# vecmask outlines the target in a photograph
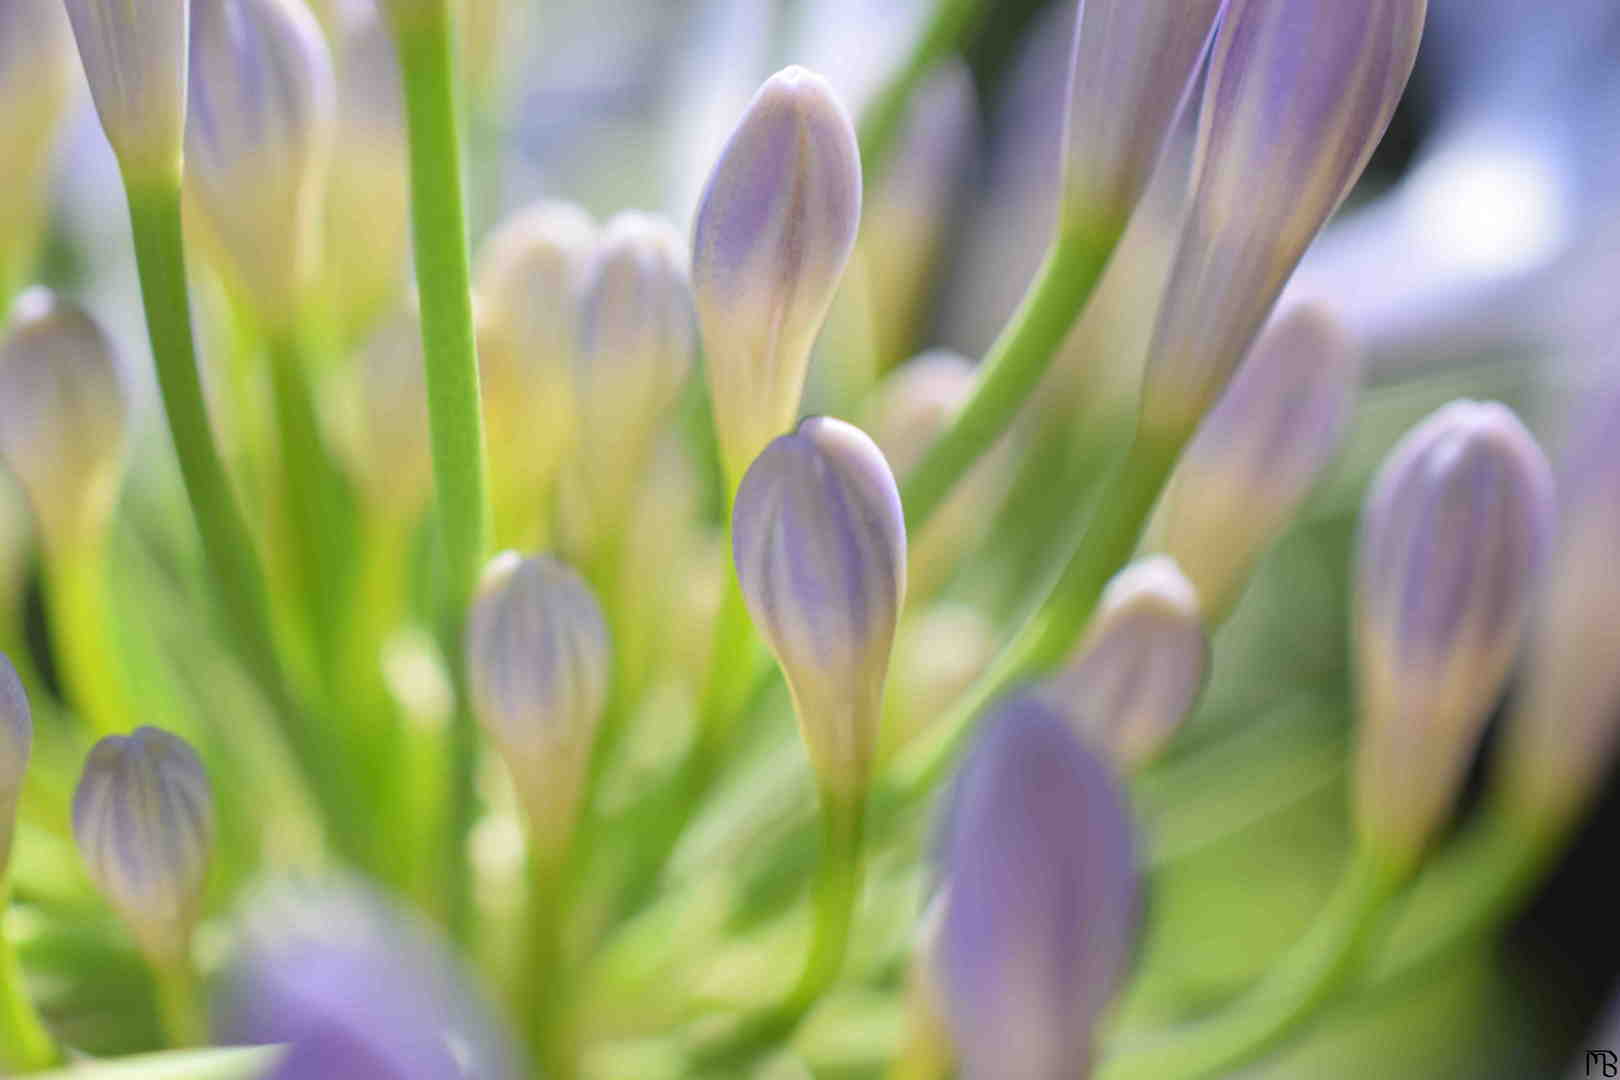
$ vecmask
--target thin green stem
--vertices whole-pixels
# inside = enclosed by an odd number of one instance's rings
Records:
[[[447,609],[453,629],[447,634],[448,655],[459,669],[461,625],[485,557],[490,529],[485,446],[471,296],[468,242],[452,28],[447,0],[421,0],[396,7],[395,24],[409,128],[413,230],[439,522],[446,564]],[[453,934],[464,938],[470,929],[471,910],[467,836],[475,815],[477,730],[469,709],[462,707],[454,716],[449,751],[450,786],[446,856],[447,917]]]
[[[9,893],[4,867],[0,864],[0,1067],[20,1074],[42,1070],[59,1063],[60,1056],[27,991],[22,969],[6,931],[5,918]]]
[[[1097,1074],[1098,1080],[1192,1080],[1226,1076],[1239,1067],[1257,1059],[1306,1022],[1355,976],[1366,944],[1403,882],[1402,876],[1358,853],[1353,858],[1339,889],[1313,927],[1256,986],[1235,1003],[1211,1017],[1140,1047],[1128,1047],[1105,1059]]]
[[[903,65],[882,88],[863,113],[859,129],[859,138],[865,182],[869,187],[881,178],[906,121],[911,101],[920,85],[970,32],[991,5],[981,0],[937,0],[932,16]]]
[[[1086,305],[1118,243],[1124,222],[1070,224],[1061,229],[1038,275],[1019,308],[984,360],[973,394],[907,478],[902,488],[909,532],[916,534],[980,457],[1000,439],[1051,364],[1055,354]]]
[[[105,549],[105,526],[90,522],[73,537],[56,537],[46,546],[45,575],[53,649],[58,659],[71,700],[90,732],[99,737],[126,730],[140,717],[132,701],[122,657],[114,646],[115,625],[111,608]]]
[[[551,855],[541,853],[531,857],[527,925],[527,951],[518,1000],[518,1019],[527,1027],[536,1063],[548,1080],[574,1080],[579,1074],[579,1051],[573,1019],[572,982],[566,947],[566,924],[571,879],[566,853]]]
[[[157,996],[158,1010],[165,1034],[173,1048],[199,1047],[207,1044],[209,1036],[207,1018],[195,972],[188,956],[182,953],[171,956],[151,958]]]

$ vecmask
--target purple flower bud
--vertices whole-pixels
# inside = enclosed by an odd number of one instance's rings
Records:
[[[9,332],[0,347],[0,458],[25,492],[49,543],[70,543],[87,529],[100,528],[118,495],[128,437],[129,403],[125,383],[106,335],[82,310],[39,287],[20,295],[13,308]]]
[[[1560,536],[1533,633],[1524,690],[1499,759],[1511,805],[1530,820],[1555,829],[1565,826],[1600,792],[1620,736],[1620,584],[1613,567],[1620,516],[1620,393],[1610,392],[1587,421],[1562,472]]]
[[[812,761],[824,786],[841,797],[857,798],[866,791],[876,750],[884,685],[906,585],[906,535],[899,495],[892,473],[877,446],[857,428],[836,419],[813,417],[771,443],[745,474],[737,495],[733,519],[733,554],[749,612],[784,670]]]
[[[721,454],[733,483],[770,440],[790,428],[798,412],[809,356],[855,244],[861,211],[862,181],[858,147],[851,119],[823,78],[794,66],[770,78],[754,98],[712,173],[698,210],[693,241],[694,285]]]
[[[579,459],[586,478],[583,485],[596,530],[610,530],[622,522],[660,425],[680,391],[692,365],[695,349],[691,289],[687,278],[684,240],[662,219],[638,213],[623,213],[609,222],[586,272],[581,311],[577,372]]]
[[[1357,180],[1388,125],[1411,72],[1423,24],[1427,0],[1232,0],[1217,35],[1204,100],[1191,206],[1173,265],[1149,358],[1142,409],[1144,432],[1173,445],[1189,437],[1245,354],[1308,245]]]
[[[1122,769],[1136,769],[1147,764],[1164,748],[1194,706],[1208,671],[1209,648],[1197,592],[1173,560],[1159,555],[1133,564],[1120,573],[1105,590],[1089,631],[1066,668],[1040,689],[1040,698],[1068,717],[1077,731],[1108,751]]]
[[[223,1035],[232,1042],[285,1044],[288,1049],[266,1080],[466,1080],[516,1080],[517,1056],[479,993],[447,950],[429,931],[359,885],[305,884],[280,886],[254,903],[244,921],[224,1000]]]
[[[276,327],[295,318],[319,264],[319,225],[336,117],[336,82],[323,32],[301,0],[194,0],[186,171],[187,190],[229,276],[261,317]]]
[[[1066,140],[1066,214],[1071,222],[1103,220],[1121,230],[1144,192],[1183,105],[1225,0],[1081,0],[1074,39]]]
[[[1147,548],[1169,554],[1192,581],[1209,623],[1219,624],[1237,601],[1256,561],[1293,517],[1320,473],[1337,454],[1352,418],[1363,356],[1337,319],[1322,306],[1304,305],[1292,308],[1263,333],[1181,457],[1148,535]]]
[[[29,761],[32,743],[32,719],[27,695],[11,661],[0,652],[0,880],[4,880],[8,863],[17,803]]]
[[[525,559],[509,554],[497,558],[488,570],[470,617],[466,649],[472,698],[479,720],[505,760],[530,819],[533,843],[563,840],[570,834],[579,806],[586,770],[606,698],[611,668],[608,630],[595,597],[577,574],[549,557]]]
[[[104,130],[127,176],[151,182],[177,182],[180,176],[186,107],[187,47],[190,0],[154,0],[138,4],[123,0],[65,0],[85,73]]]
[[[106,736],[91,750],[73,800],[73,832],[93,880],[149,953],[165,958],[183,953],[197,917],[214,840],[214,812],[210,785],[198,755],[183,739],[152,727],[141,727],[130,736]]]
[[[1398,867],[1417,857],[1448,814],[1516,654],[1553,523],[1552,480],[1545,456],[1517,418],[1503,406],[1463,401],[1444,407],[1413,430],[1393,451],[1378,476],[1363,512],[1357,565],[1356,630],[1361,723],[1356,772],[1356,815],[1363,842]]]
[[[964,769],[954,792],[945,850],[948,894],[939,950],[953,1035],[965,1080],[1060,1080],[1089,1075],[1097,1020],[1110,1003],[1126,970],[1138,919],[1136,856],[1130,816],[1122,790],[1105,764],[1086,749],[1059,714],[1030,698],[1007,704],[988,720],[985,735]]]

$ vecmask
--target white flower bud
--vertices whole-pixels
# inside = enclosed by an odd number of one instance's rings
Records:
[[[127,177],[154,184],[179,182],[186,115],[187,43],[191,0],[149,0],[140,4],[127,0],[65,0],[84,70],[104,130]]]
[[[259,315],[274,327],[294,319],[319,267],[320,213],[335,124],[336,90],[330,55],[321,28],[300,0],[195,0],[192,37],[186,187],[230,277]]]
[[[10,330],[0,348],[0,460],[12,472],[27,495],[48,543],[67,543],[79,538],[84,530],[99,528],[115,502],[122,475],[127,440],[129,403],[124,380],[114,358],[111,344],[85,312],[39,288],[21,295],[13,308]]]
[[[756,95],[717,164],[701,200],[693,235],[693,280],[705,349],[705,360],[722,458],[732,483],[771,439],[789,429],[798,413],[810,352],[829,310],[855,242],[861,213],[862,183],[859,150],[851,120],[824,79],[796,66],[771,77]]]
[[[611,669],[609,634],[596,599],[578,574],[549,557],[525,559],[510,553],[496,558],[487,571],[468,624],[467,659],[472,698],[478,718],[505,761],[531,822],[531,843],[551,854],[568,838],[577,815],[597,729],[606,701]]]
[[[167,958],[183,953],[197,918],[214,841],[215,827],[211,788],[199,757],[183,739],[155,728],[143,726],[131,735],[105,737],[91,750],[73,800],[73,831],[91,877],[151,956]]]
[[[824,786],[842,798],[857,798],[866,790],[876,752],[884,686],[906,582],[906,537],[899,495],[892,473],[877,446],[857,428],[838,420],[817,417],[804,420],[795,432],[775,439],[748,470],[737,494],[733,519],[734,558],[749,612],[784,670],[811,758]]]
[[[1196,591],[1172,559],[1160,556],[1134,563],[1117,575],[1104,592],[1090,628],[1068,665],[1041,688],[1039,697],[1067,716],[1072,726],[1095,746],[1105,749],[1123,769],[1138,769],[1150,763],[1169,742],[1195,704],[1209,668],[1209,646]]]
[[[8,0],[0,6],[0,188],[5,194],[0,200],[0,298],[6,297],[30,257],[41,218],[41,207],[55,135],[74,80],[73,48],[70,29],[59,0]]]

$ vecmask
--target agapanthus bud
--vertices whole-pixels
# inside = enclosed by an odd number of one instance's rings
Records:
[[[84,69],[103,129],[127,176],[146,182],[179,182],[186,115],[187,45],[191,0],[155,0],[138,4],[123,0],[64,0]]]
[[[362,491],[374,506],[397,520],[409,520],[429,502],[432,490],[432,460],[427,434],[430,422],[419,320],[413,312],[400,314],[381,328],[356,359],[359,430],[353,465]]]
[[[131,735],[104,737],[91,751],[73,799],[73,831],[92,879],[151,955],[168,958],[183,952],[198,915],[216,830],[210,784],[198,755],[183,739],[152,727],[142,727]]]
[[[1009,703],[988,719],[986,733],[962,773],[953,796],[944,847],[948,893],[939,950],[953,1036],[964,1080],[1061,1080],[1089,1075],[1097,1021],[1112,1000],[1127,967],[1139,915],[1135,849],[1130,816],[1122,790],[1104,762],[1087,750],[1058,713],[1029,698]]]
[[[1150,437],[1173,444],[1185,440],[1222,391],[1310,242],[1354,185],[1388,125],[1411,72],[1423,24],[1427,0],[1231,0],[1216,39],[1204,100],[1190,209],[1170,275],[1149,358],[1141,420]]]
[[[472,698],[479,720],[503,757],[530,818],[531,843],[541,846],[565,842],[575,820],[598,724],[605,705],[611,669],[610,645],[604,617],[588,586],[576,573],[549,557],[525,559],[509,553],[491,563],[469,619],[467,658]]]
[[[1067,666],[1040,690],[1040,697],[1068,717],[1076,730],[1110,753],[1121,768],[1134,769],[1147,764],[1163,749],[1195,704],[1208,670],[1209,648],[1197,592],[1173,560],[1159,555],[1130,565],[1105,590],[1089,631]]]
[[[898,489],[878,446],[855,427],[835,419],[815,417],[803,421],[795,432],[775,439],[748,470],[737,493],[733,519],[733,554],[748,610],[784,670],[813,764],[825,787],[842,797],[857,797],[866,790],[877,745],[883,689],[906,584],[906,536]]]
[[[1397,865],[1414,858],[1445,820],[1520,644],[1535,581],[1553,525],[1552,480],[1544,454],[1517,418],[1501,405],[1456,401],[1424,421],[1399,444],[1380,471],[1363,512],[1357,568],[1356,634],[1361,722],[1356,769],[1356,818],[1363,839],[1377,855]]]
[[[610,220],[587,270],[582,296],[577,373],[579,449],[586,497],[597,529],[612,529],[623,517],[663,417],[675,401],[691,367],[695,350],[691,294],[680,235],[663,220],[639,213],[624,213]]]
[[[1535,625],[1525,683],[1499,761],[1509,801],[1516,811],[1541,827],[1562,828],[1600,792],[1620,735],[1620,578],[1613,571],[1616,538],[1620,536],[1620,394],[1610,392],[1579,435],[1561,475],[1562,509],[1558,544]]]
[[[1337,454],[1352,419],[1363,356],[1333,313],[1317,305],[1293,307],[1263,333],[1181,457],[1148,534],[1144,547],[1169,554],[1192,582],[1209,623],[1218,624],[1237,601],[1257,560],[1292,518],[1319,475]]]
[[[493,234],[480,256],[476,283],[479,323],[479,355],[498,542],[526,545],[541,517],[544,498],[574,435],[574,379],[582,283],[598,236],[595,224],[584,211],[568,203],[541,202],[508,219]]]
[[[705,360],[722,458],[733,483],[771,439],[789,429],[798,413],[810,353],[835,294],[856,240],[861,210],[862,181],[859,151],[851,119],[823,78],[795,66],[772,76],[757,93],[717,164],[701,200],[694,231],[693,278],[705,349]]]
[[[1066,137],[1065,214],[1070,224],[1102,221],[1122,230],[1145,189],[1185,100],[1225,0],[1083,0],[1075,30]]]
[[[261,318],[276,326],[295,318],[318,267],[320,213],[335,123],[336,89],[330,56],[321,27],[300,0],[195,0],[192,32],[186,187],[231,278]]]
[[[41,214],[41,205],[55,133],[74,80],[72,37],[59,0],[9,0],[0,6],[0,189],[6,193],[0,204],[0,299],[7,297],[32,250]]]
[[[105,334],[82,310],[41,288],[20,295],[13,309],[9,332],[0,347],[0,459],[19,481],[49,542],[62,543],[76,540],[84,529],[98,528],[114,503],[122,475],[127,440],[129,403],[124,379]]]
[[[10,660],[0,652],[0,881],[4,880],[8,862],[17,802],[29,761],[32,743],[31,711],[26,693]]]

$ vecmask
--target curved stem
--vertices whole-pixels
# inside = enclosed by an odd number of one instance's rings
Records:
[[[1221,1077],[1258,1058],[1306,1021],[1355,975],[1365,945],[1402,883],[1401,877],[1359,853],[1353,858],[1339,889],[1313,927],[1256,986],[1235,1003],[1211,1017],[1140,1048],[1127,1048],[1105,1059],[1096,1073],[1098,1080],[1189,1080]]]
[[[451,24],[447,0],[418,0],[408,5],[393,5],[409,130],[413,231],[430,419],[438,518],[446,564],[447,654],[459,670],[461,624],[485,557],[489,531],[489,505],[479,378],[472,311],[468,243]],[[477,730],[469,709],[462,707],[454,716],[449,751],[450,786],[446,846],[447,921],[458,938],[467,935],[471,914],[467,835],[475,815]]]
[[[114,645],[115,634],[105,554],[105,528],[98,524],[87,524],[76,537],[57,537],[46,547],[45,572],[53,646],[73,703],[90,732],[99,737],[125,730],[140,717],[129,696],[129,686],[121,657]]]
[[[1055,354],[1088,301],[1118,243],[1124,222],[1071,223],[1062,228],[1020,307],[984,359],[973,394],[903,483],[903,499],[909,531],[916,534],[980,457],[1003,435],[1052,363]]]
[[[58,1063],[59,1054],[27,992],[21,966],[5,930],[5,913],[9,894],[3,866],[0,866],[0,1067],[20,1073],[40,1071]]]

